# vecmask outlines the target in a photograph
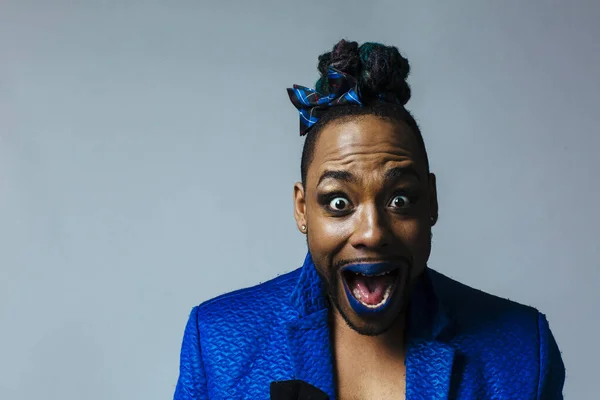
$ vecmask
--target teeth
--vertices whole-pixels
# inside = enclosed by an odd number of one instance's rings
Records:
[[[381,302],[377,304],[373,305],[370,305],[363,302],[362,303],[360,293],[356,288],[353,292],[354,295],[361,304],[369,308],[373,308],[374,309],[380,307],[386,303],[391,293],[393,286],[394,285],[391,285],[386,288],[384,295]]]
[[[387,271],[376,275],[374,276],[382,276],[387,275],[391,273],[391,271]]]
[[[373,275],[369,275],[362,273],[356,272],[353,274],[358,275],[365,277],[374,276],[384,276],[390,274],[391,274],[392,271],[386,271],[381,273]]]

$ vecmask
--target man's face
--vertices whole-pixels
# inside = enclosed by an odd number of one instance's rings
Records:
[[[361,334],[376,335],[386,332],[404,311],[412,282],[423,272],[430,253],[431,241],[431,217],[437,218],[437,202],[435,188],[435,175],[427,173],[424,155],[409,127],[404,123],[387,121],[374,116],[363,116],[349,121],[334,121],[323,128],[315,147],[314,157],[308,169],[305,189],[299,182],[295,188],[295,208],[298,225],[306,225],[308,247],[317,270],[325,281],[330,299],[349,326]]]

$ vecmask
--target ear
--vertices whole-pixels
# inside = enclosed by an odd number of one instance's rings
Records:
[[[294,217],[296,221],[298,229],[303,233],[307,233],[306,205],[305,196],[305,192],[302,183],[298,182],[294,185]],[[302,230],[303,225],[306,229]]]
[[[428,181],[429,183],[429,213],[431,220],[432,227],[437,222],[439,214],[437,194],[436,175],[430,172]]]

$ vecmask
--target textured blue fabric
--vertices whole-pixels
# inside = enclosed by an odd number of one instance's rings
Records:
[[[561,399],[565,373],[560,353],[544,315],[532,308],[490,295],[459,283],[428,268],[416,286],[410,301],[406,370],[406,399]],[[175,393],[174,400],[209,399],[269,399],[269,388],[272,381],[299,379],[317,387],[335,399],[332,357],[328,324],[328,304],[320,281],[309,254],[301,268],[257,286],[230,293],[208,301],[193,309],[185,330],[181,354],[180,374]]]

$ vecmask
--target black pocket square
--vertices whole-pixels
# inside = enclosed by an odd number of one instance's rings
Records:
[[[329,396],[324,392],[306,382],[299,380],[289,380],[287,381],[280,381],[272,382],[270,386],[270,400],[329,400]]]

